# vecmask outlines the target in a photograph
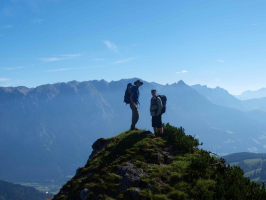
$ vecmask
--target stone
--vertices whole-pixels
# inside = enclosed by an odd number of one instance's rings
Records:
[[[131,191],[131,195],[132,195],[134,200],[138,200],[139,199],[139,195],[140,191],[138,188],[136,188]]]
[[[76,175],[74,176],[76,176],[81,172],[82,168],[83,167],[79,167],[76,171]]]
[[[142,176],[145,174],[141,168],[134,168],[132,163],[128,162],[127,161],[127,166],[119,166],[117,171],[116,174],[121,176],[122,178],[120,182],[121,184],[119,188],[119,191],[124,192],[130,187],[138,187]]]
[[[89,157],[90,161],[94,156],[95,155],[100,151],[106,147],[110,142],[111,141],[107,141],[103,138],[99,138],[98,140],[93,143],[92,148],[93,150],[90,156]]]
[[[80,196],[81,200],[86,200],[89,193],[90,192],[89,189],[85,188],[85,189],[81,191]]]

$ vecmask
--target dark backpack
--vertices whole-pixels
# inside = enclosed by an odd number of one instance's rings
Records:
[[[164,95],[158,95],[158,98],[159,96],[162,102],[163,107],[161,113],[162,114],[166,112],[166,107],[167,97]]]
[[[124,101],[126,104],[130,104],[132,102],[130,101],[131,89],[135,86],[131,83],[129,83],[128,82],[127,87],[125,92]]]

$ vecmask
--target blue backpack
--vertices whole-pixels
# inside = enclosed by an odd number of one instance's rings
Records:
[[[128,82],[127,87],[125,92],[124,101],[126,104],[130,104],[132,102],[130,101],[131,89],[135,86],[131,83],[129,83]]]

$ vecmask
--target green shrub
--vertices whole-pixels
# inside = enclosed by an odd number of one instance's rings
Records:
[[[184,131],[185,131],[184,128],[181,127],[179,128],[172,126],[168,123],[165,125],[164,123],[163,125],[165,137],[169,144],[173,145],[173,146],[177,151],[187,153],[187,152],[191,152],[193,149],[193,147],[195,147],[199,146],[199,140],[194,137],[190,135],[186,135]]]
[[[169,194],[169,198],[172,199],[179,200],[183,200],[187,199],[187,194],[181,191],[177,190],[174,191]]]

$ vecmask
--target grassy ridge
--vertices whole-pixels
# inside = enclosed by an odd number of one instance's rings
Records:
[[[176,199],[259,199],[266,198],[265,188],[243,176],[244,173],[242,169],[238,167],[225,166],[223,163],[213,166],[210,164],[219,163],[218,159],[212,156],[206,151],[198,149],[199,141],[190,135],[186,135],[183,128],[175,128],[168,124],[164,126],[165,134],[164,138],[156,138],[151,132],[142,130],[136,131],[125,132],[115,137],[103,140],[107,146],[92,157],[83,168],[78,171],[75,177],[64,185],[58,194],[54,198],[54,200],[62,200],[79,199],[85,193],[84,199],[155,199],[161,200]],[[141,177],[137,185],[126,187],[128,182],[123,182],[129,175],[120,173],[121,169],[129,168],[132,164],[136,173],[133,177]],[[134,196],[137,192],[137,198]]]

